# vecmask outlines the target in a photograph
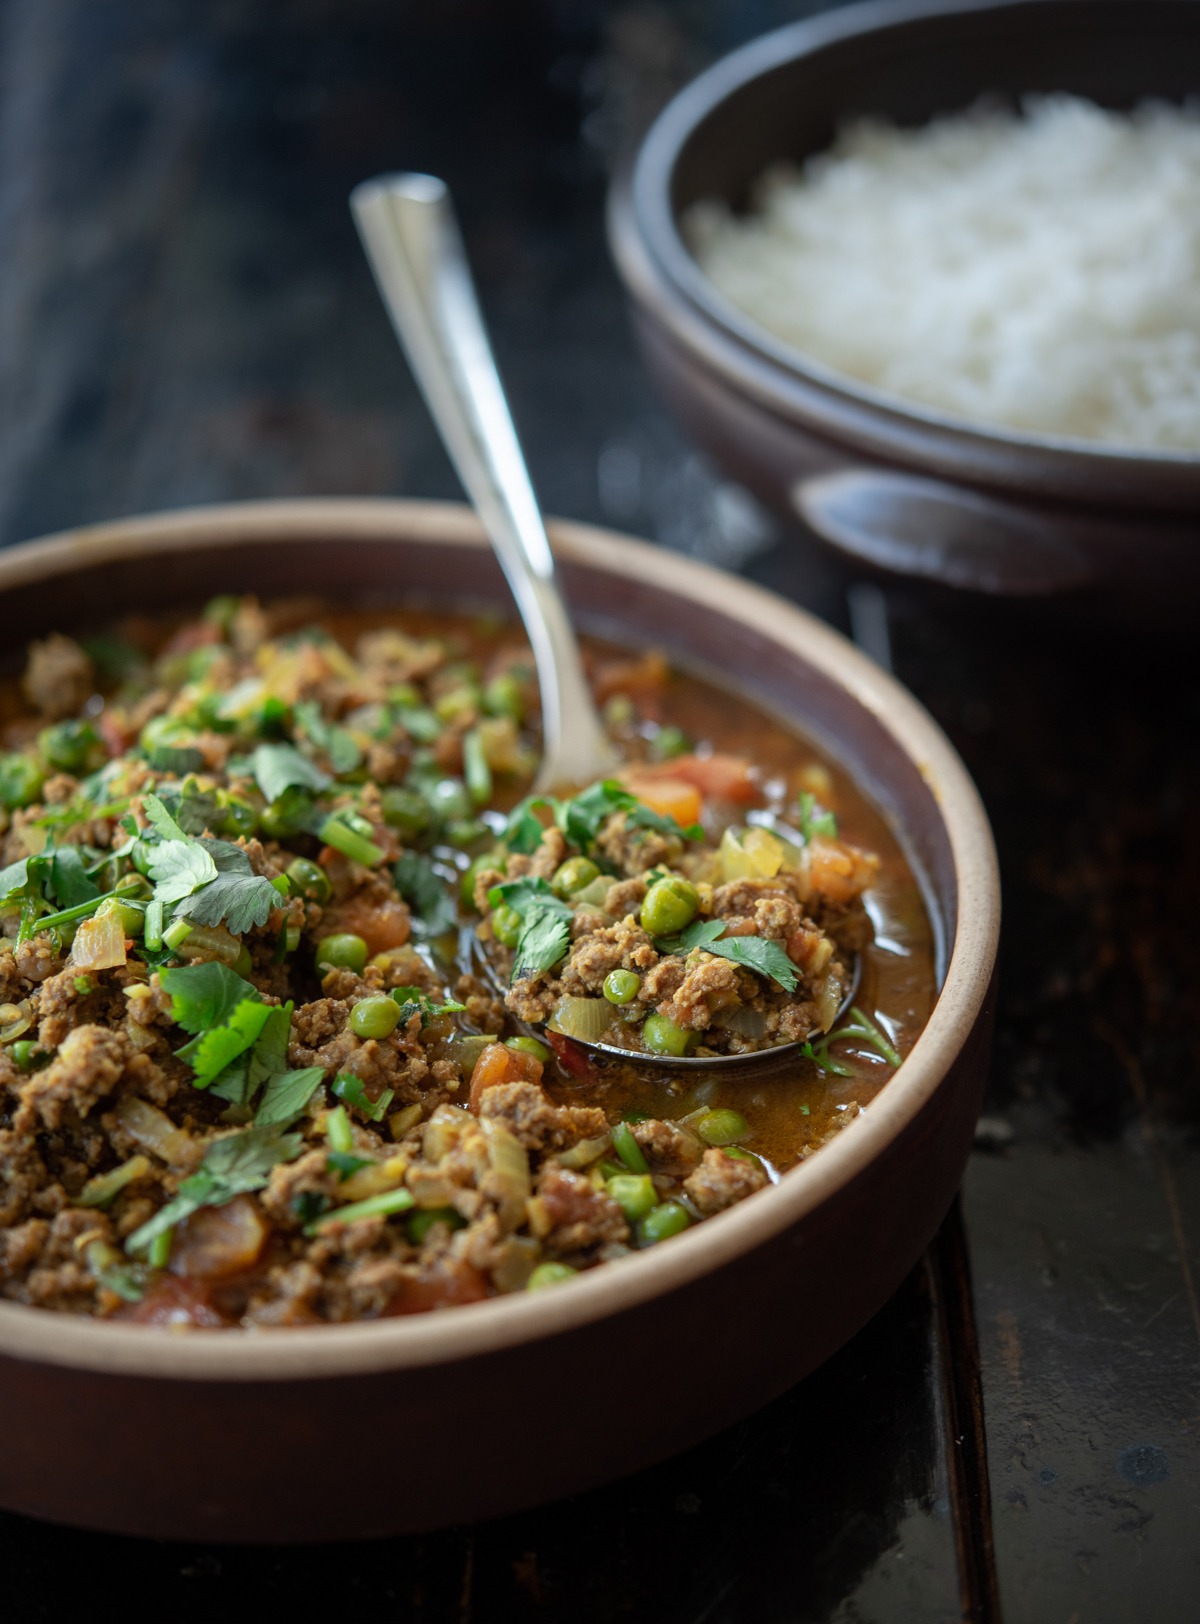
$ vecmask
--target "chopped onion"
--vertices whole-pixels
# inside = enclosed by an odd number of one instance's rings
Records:
[[[614,1007],[604,998],[565,997],[559,1002],[548,1025],[549,1029],[565,1036],[585,1042],[598,1042],[614,1019]]]
[[[122,1127],[136,1142],[156,1155],[173,1167],[189,1167],[197,1161],[201,1147],[191,1136],[176,1126],[166,1114],[151,1104],[130,1094],[119,1102],[115,1113]]]
[[[828,975],[814,988],[814,1000],[818,1014],[818,1018],[822,1031],[828,1032],[832,1027],[836,1019],[846,991],[845,984],[840,974],[834,970]]]
[[[79,925],[74,938],[69,961],[72,968],[80,970],[99,970],[126,964],[125,929],[118,913],[84,919]]]
[[[357,1201],[398,1187],[403,1183],[409,1165],[407,1156],[400,1153],[357,1170],[338,1186],[338,1201]]]
[[[494,1261],[491,1266],[492,1279],[498,1291],[506,1293],[523,1289],[539,1259],[541,1246],[533,1237],[512,1235],[508,1237],[495,1248]]]
[[[744,1006],[740,1006],[718,1020],[717,1024],[748,1039],[758,1039],[766,1034],[766,1018],[763,1012]]]
[[[528,1156],[525,1148],[510,1130],[495,1118],[482,1117],[479,1123],[486,1137],[491,1171],[487,1193],[498,1198],[500,1222],[505,1229],[513,1229],[524,1220],[527,1202],[532,1190]]]
[[[107,1173],[94,1176],[88,1180],[75,1200],[76,1205],[84,1207],[104,1207],[126,1186],[150,1171],[151,1165],[146,1156],[138,1154]]]
[[[583,906],[603,909],[609,892],[616,882],[611,876],[599,875],[585,886],[571,896],[570,901],[573,907]]]
[[[18,1038],[32,1026],[34,1021],[34,1014],[31,1002],[26,998],[17,1003],[6,1003],[0,1006],[0,1044],[6,1044]]]
[[[557,1160],[562,1166],[573,1169],[582,1169],[603,1154],[611,1146],[611,1135],[606,1131],[603,1135],[580,1140],[569,1149],[557,1153]]]

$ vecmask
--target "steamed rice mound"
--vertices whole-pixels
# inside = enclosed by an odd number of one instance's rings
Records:
[[[1200,451],[1200,107],[1145,103],[1127,114],[1110,112],[1075,97],[1028,98],[1020,113],[984,104],[912,132],[874,119],[849,124],[831,149],[798,169],[779,165],[761,177],[748,215],[735,217],[723,203],[703,202],[690,209],[684,225],[701,266],[722,293],[763,327],[807,356],[876,389],[957,416],[1030,433],[1173,451]]]

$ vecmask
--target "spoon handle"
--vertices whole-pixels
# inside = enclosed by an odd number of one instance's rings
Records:
[[[384,302],[448,452],[496,550],[530,638],[541,689],[544,751],[535,787],[542,790],[586,783],[611,771],[616,763],[584,678],[578,647],[557,582],[552,554],[483,323],[448,189],[439,178],[418,174],[398,174],[365,181],[351,194],[352,213]]]

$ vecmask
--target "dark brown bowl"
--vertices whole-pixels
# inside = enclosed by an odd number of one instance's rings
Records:
[[[989,827],[971,782],[944,736],[909,695],[829,628],[757,588],[642,544],[574,525],[552,529],[570,597],[584,626],[701,666],[718,649],[723,681],[825,742],[885,812],[922,877],[942,945],[941,996],[914,1050],[858,1122],[780,1183],[666,1245],[605,1267],[561,1288],[399,1320],[281,1331],[176,1333],[69,1317],[0,1301],[0,1506],[63,1522],[142,1535],[247,1541],[321,1540],[380,1535],[485,1516],[562,1495],[650,1463],[726,1425],[789,1387],[850,1337],[887,1299],[930,1239],[952,1198],[968,1153],[986,1068],[999,906],[997,870]],[[196,605],[218,590],[314,592],[342,602],[364,595],[508,604],[504,582],[472,516],[462,508],[401,502],[308,502],[242,506],[115,522],[0,553],[0,606],[26,636],[90,626],[122,609]],[[666,1373],[646,1401],[646,1363]]]
[[[732,474],[788,519],[801,519],[830,543],[870,566],[977,591],[1014,596],[1083,595],[1177,603],[1200,585],[1200,455],[1150,453],[978,427],[873,391],[802,357],[745,318],[709,283],[680,236],[679,217],[698,198],[716,197],[740,208],[757,176],[774,160],[799,160],[828,146],[845,118],[875,112],[909,126],[969,105],[984,93],[1071,92],[1119,109],[1150,95],[1176,101],[1196,93],[1200,43],[1200,5],[1187,0],[907,0],[851,7],[771,33],[724,58],[676,97],[651,128],[631,174],[613,188],[609,241],[630,295],[642,351],[666,398],[687,429]]]

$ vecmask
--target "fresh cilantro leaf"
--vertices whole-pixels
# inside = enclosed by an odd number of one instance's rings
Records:
[[[217,925],[223,922],[234,935],[242,935],[253,926],[265,925],[273,909],[282,905],[281,895],[264,877],[255,875],[243,849],[224,841],[205,839],[194,843],[212,866],[212,876],[179,900],[175,916],[188,918],[199,924]]]
[[[503,882],[488,891],[488,904],[494,909],[505,903],[523,917],[530,907],[541,907],[559,910],[564,918],[570,919],[572,912],[571,908],[555,895],[547,882],[543,878],[525,878]]]
[[[275,801],[287,788],[296,787],[319,791],[330,786],[332,779],[292,745],[284,743],[264,743],[257,746],[251,758],[253,775],[268,802]]]
[[[406,704],[393,707],[397,724],[418,744],[431,744],[438,738],[442,730],[442,724],[435,712],[428,708],[417,704]]]
[[[255,1114],[255,1125],[289,1124],[305,1110],[324,1077],[324,1070],[320,1065],[296,1070],[280,1072],[270,1078]]]
[[[446,880],[441,877],[428,857],[414,851],[404,851],[394,866],[393,875],[397,889],[411,909],[416,935],[426,938],[440,936],[455,926],[457,914],[451,890]]]
[[[160,798],[182,832],[188,836],[198,836],[203,834],[206,828],[211,827],[218,816],[218,802],[215,794],[194,788],[194,780],[189,780],[188,785],[179,791],[162,791]]]
[[[261,1002],[255,997],[246,997],[231,1013],[224,1023],[203,1033],[177,1051],[178,1057],[187,1061],[193,1068],[193,1086],[202,1089],[206,1088],[255,1045],[272,1013],[272,1007]]]
[[[185,837],[184,839],[167,839],[154,848],[149,864],[150,877],[156,882],[155,898],[165,903],[179,903],[199,888],[208,884],[217,877],[217,867],[209,853],[197,843]]]
[[[680,825],[672,816],[659,813],[643,803],[639,802],[627,812],[626,826],[644,828],[694,841],[703,839],[704,831],[700,824],[694,823],[685,827]]]
[[[152,792],[142,797],[143,810],[150,824],[164,842],[186,842],[188,837],[185,831],[175,820],[160,797]]]
[[[351,1073],[340,1073],[331,1085],[331,1092],[340,1100],[352,1106],[372,1121],[381,1121],[394,1096],[394,1090],[384,1090],[374,1102],[367,1096],[362,1079]]]
[[[643,803],[630,791],[616,780],[604,780],[590,786],[572,800],[557,804],[556,821],[568,841],[586,854],[593,847],[605,822],[615,813],[625,812],[627,826],[651,830],[685,839],[702,839],[703,831],[698,824],[685,829],[671,816],[659,813]]]
[[[362,759],[362,753],[351,733],[345,728],[326,721],[316,701],[301,701],[294,706],[294,714],[297,725],[314,746],[325,753],[335,776],[354,771]]]
[[[810,842],[815,837],[836,838],[838,834],[837,819],[833,813],[821,807],[812,794],[808,792],[802,792],[797,796],[796,815],[798,827],[806,843]]]
[[[511,852],[528,855],[535,851],[541,842],[545,831],[545,824],[536,816],[538,809],[547,809],[556,814],[559,804],[554,798],[543,796],[530,796],[522,800],[513,810],[509,817],[504,833],[504,841]]]
[[[302,1135],[282,1132],[278,1124],[257,1125],[219,1139],[210,1144],[196,1173],[181,1181],[177,1195],[126,1240],[126,1251],[134,1253],[144,1252],[156,1237],[204,1206],[222,1206],[238,1195],[264,1188],[275,1165],[295,1159],[303,1149]]]
[[[60,909],[71,908],[99,897],[102,893],[87,875],[82,853],[77,846],[70,845],[52,852],[49,880],[54,899]]]
[[[159,985],[171,998],[173,1020],[190,1034],[198,1035],[224,1023],[241,1002],[261,1000],[261,994],[222,962],[209,962],[159,971]]]
[[[655,944],[658,951],[671,954],[686,953],[698,947],[771,979],[789,993],[795,989],[798,980],[797,969],[779,942],[757,936],[723,938],[724,922],[720,920],[698,921],[673,937],[656,939]]]
[[[545,880],[524,878],[492,887],[487,896],[492,909],[505,902],[521,916],[522,925],[514,953],[512,981],[539,974],[560,961],[565,955],[569,945],[572,910],[554,894]]]
[[[695,920],[682,931],[669,937],[655,939],[655,947],[661,954],[684,954],[697,947],[706,947],[724,934],[725,922],[719,919],[711,920]]]
[[[463,1012],[467,1006],[454,1000],[438,1000],[422,992],[418,987],[404,986],[392,989],[391,997],[401,1006],[400,1025],[404,1027],[414,1014],[420,1014],[423,1028],[432,1017],[442,1014]]]

